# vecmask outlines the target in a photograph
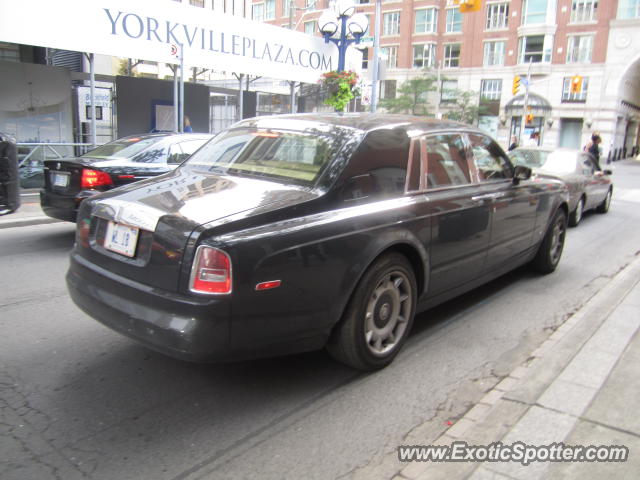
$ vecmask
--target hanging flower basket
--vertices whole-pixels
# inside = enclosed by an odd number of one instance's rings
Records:
[[[324,103],[333,107],[337,111],[343,111],[348,104],[355,96],[359,95],[359,89],[357,88],[358,76],[354,71],[330,71],[325,73],[321,77],[320,84],[324,87],[329,94],[329,96]]]

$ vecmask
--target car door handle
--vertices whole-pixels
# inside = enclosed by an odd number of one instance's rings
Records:
[[[496,200],[504,196],[504,193],[500,192],[493,192],[495,193],[490,193],[471,197],[472,201],[481,201]]]

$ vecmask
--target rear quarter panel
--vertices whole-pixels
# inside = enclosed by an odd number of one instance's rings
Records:
[[[254,346],[316,337],[321,347],[329,336],[331,329],[340,319],[357,283],[370,264],[385,250],[399,246],[413,249],[415,270],[423,272],[428,266],[427,246],[431,235],[430,217],[418,217],[415,197],[403,197],[398,199],[316,213],[217,236],[213,233],[207,243],[220,246],[231,255],[233,264],[233,279],[231,341],[232,349],[250,349]],[[280,279],[282,283],[278,288],[259,292],[255,290],[257,283]]]

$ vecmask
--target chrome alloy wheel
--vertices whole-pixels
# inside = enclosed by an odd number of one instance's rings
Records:
[[[395,348],[398,343],[404,336],[410,316],[412,307],[412,294],[411,285],[405,274],[399,271],[393,271],[384,275],[373,290],[368,302],[365,314],[365,339],[367,348],[376,356],[386,355]]]
[[[577,224],[579,223],[582,218],[583,214],[584,206],[584,200],[581,198],[577,204],[574,216],[575,220],[573,221]]]
[[[605,212],[609,210],[610,205],[612,196],[611,191],[610,189],[607,193],[606,197],[604,202],[603,209]]]
[[[558,217],[553,227],[552,235],[551,240],[549,251],[551,261],[554,265],[558,263],[560,259],[563,249],[565,237],[566,229],[566,225],[563,217]]]

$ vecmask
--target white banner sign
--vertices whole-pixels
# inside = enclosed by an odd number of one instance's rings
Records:
[[[214,11],[166,0],[0,0],[0,41],[169,63],[178,63],[179,45],[184,47],[184,61],[186,65],[275,78],[315,83],[323,72],[336,69],[338,62],[337,46],[324,43],[323,39],[267,24],[218,13]],[[357,55],[347,55],[350,65],[357,67]]]

